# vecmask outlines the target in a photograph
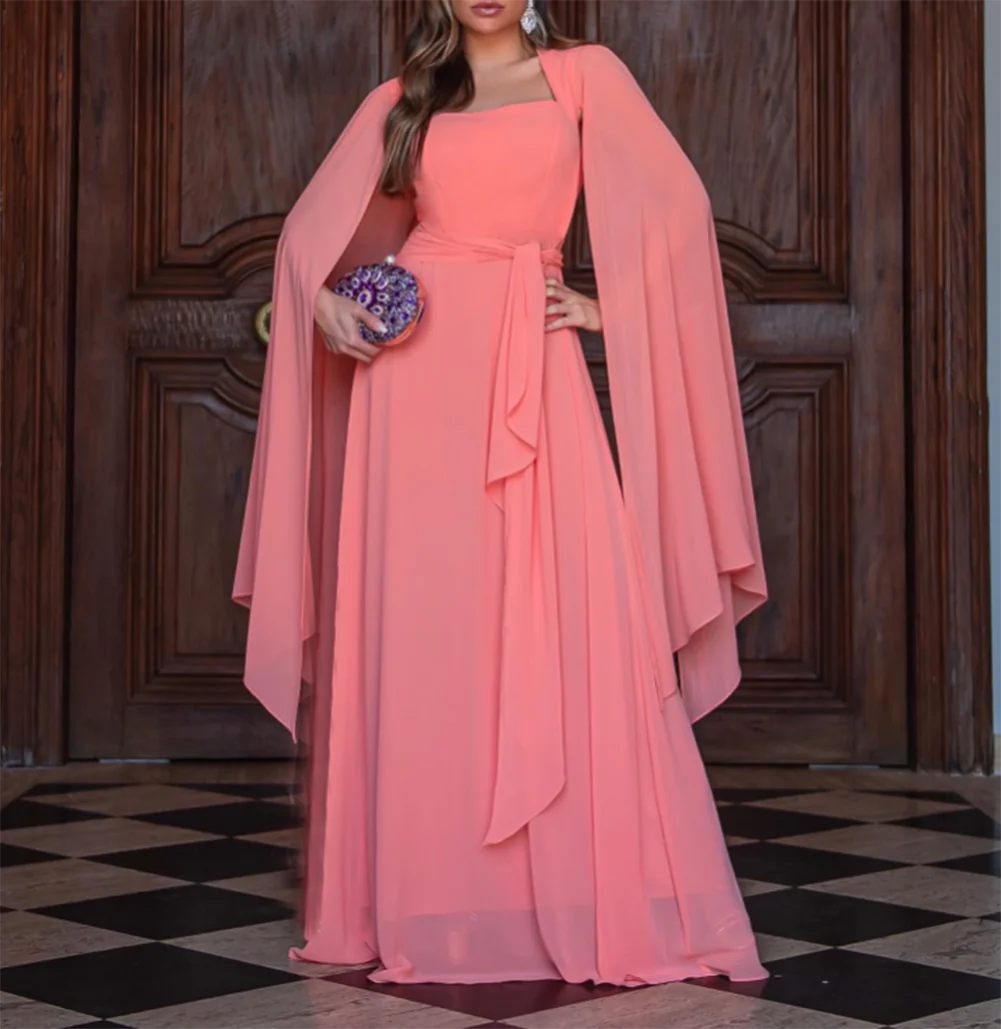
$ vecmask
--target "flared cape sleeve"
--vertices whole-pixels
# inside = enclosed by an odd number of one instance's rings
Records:
[[[287,216],[276,250],[271,324],[252,468],[232,595],[235,601],[250,608],[244,680],[249,690],[295,737],[301,682],[312,679],[319,603],[332,597],[348,400],[355,362],[315,345],[314,299],[325,281],[357,264],[383,258],[401,243],[411,218],[410,203],[375,193],[383,162],[382,136],[386,116],[401,92],[397,79],[379,85],[366,97]]]
[[[723,702],[740,681],[735,625],[766,600],[766,587],[715,228],[709,199],[696,171],[623,62],[604,46],[589,45],[567,52],[566,72],[581,112],[582,159],[587,220],[603,324],[613,414],[627,515],[654,610],[652,619],[666,618],[666,631],[678,658],[682,697],[693,722]]]

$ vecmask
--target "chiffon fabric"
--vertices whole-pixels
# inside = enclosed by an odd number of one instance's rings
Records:
[[[250,606],[247,687],[294,733],[302,678],[311,683],[308,728],[310,767],[304,946],[296,957],[331,964],[381,963],[369,978],[385,982],[477,982],[544,979],[636,985],[719,973],[739,981],[764,978],[690,723],[724,700],[739,682],[734,623],[765,599],[765,585],[711,211],[697,175],[622,63],[602,46],[540,52],[553,99],[433,117],[416,181],[416,210],[377,194],[383,122],[401,87],[390,81],[369,95],[288,217],[277,252],[272,333],[234,599]],[[392,252],[425,283],[424,319],[410,339],[363,366],[330,355],[315,337],[313,306],[319,286],[348,267]],[[545,276],[561,275],[561,246],[583,183],[623,481],[620,486],[579,342],[572,329],[545,333]]]

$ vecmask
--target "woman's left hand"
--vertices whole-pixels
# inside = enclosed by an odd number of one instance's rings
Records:
[[[547,319],[554,315],[554,319],[545,323],[545,331],[549,332],[568,327],[581,329],[592,332],[600,332],[602,328],[601,312],[597,300],[588,297],[569,288],[554,278],[546,278],[546,292],[547,300],[546,313]]]

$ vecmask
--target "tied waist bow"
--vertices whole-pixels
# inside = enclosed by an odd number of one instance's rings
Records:
[[[510,837],[546,808],[562,790],[565,780],[561,678],[552,507],[548,476],[539,473],[539,454],[545,443],[542,413],[546,299],[544,268],[563,266],[559,248],[544,248],[537,242],[518,244],[496,239],[441,237],[419,224],[403,248],[404,257],[465,261],[510,260],[510,268],[490,415],[485,480],[486,491],[504,513],[504,569],[498,738],[495,780],[490,820],[484,842],[491,845]]]

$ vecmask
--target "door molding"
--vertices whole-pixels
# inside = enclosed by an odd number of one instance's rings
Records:
[[[2,197],[3,255],[0,264],[0,307],[2,314],[2,379],[0,386],[0,561],[0,667],[2,706],[2,759],[4,764],[49,765],[63,760],[67,606],[68,509],[72,404],[70,385],[72,346],[76,85],[76,4],[71,0],[4,1],[0,6],[0,116],[2,123],[0,193]]]
[[[981,0],[914,0],[904,5],[907,190],[906,388],[909,396],[908,511],[909,593],[911,760],[919,768],[962,772],[993,769],[989,598],[984,195],[983,24]],[[3,763],[13,765],[52,764],[64,760],[70,452],[73,282],[77,16],[74,0],[4,0],[0,6],[0,91],[4,260],[0,274],[3,373],[0,388],[0,535],[4,559],[0,580]]]
[[[918,768],[966,772],[993,770],[990,602],[986,288],[983,55],[983,3],[978,0],[917,0],[905,4],[908,188],[906,329],[910,407],[909,452],[910,574],[908,579],[912,718],[912,761]]]

